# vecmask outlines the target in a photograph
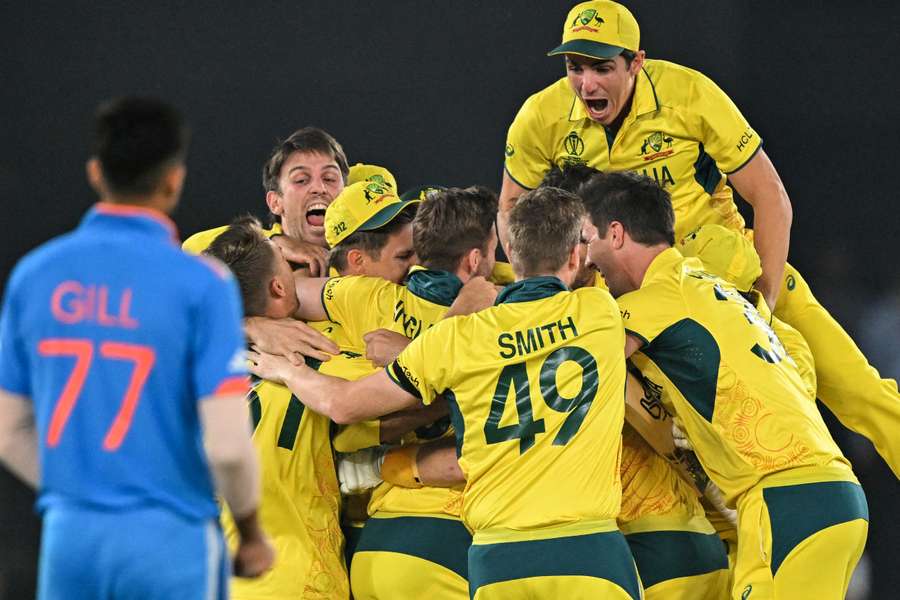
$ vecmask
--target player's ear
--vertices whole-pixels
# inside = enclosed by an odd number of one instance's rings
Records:
[[[284,286],[282,282],[277,277],[273,277],[270,281],[268,287],[270,296],[281,299],[287,296],[287,290]]]
[[[620,249],[624,245],[625,237],[625,231],[621,222],[613,221],[608,226],[607,235],[610,236],[610,244],[613,249]]]
[[[283,197],[276,191],[268,191],[266,194],[266,203],[271,213],[279,216],[283,214]]]
[[[365,253],[361,250],[353,247],[352,249],[348,250],[346,256],[346,260],[349,270],[350,268],[352,274],[360,274],[365,265],[367,257]]]
[[[99,159],[92,157],[87,161],[85,166],[87,179],[90,185],[99,195],[103,196],[105,187],[103,180],[102,168]]]
[[[160,190],[163,195],[168,198],[176,199],[180,197],[186,175],[186,168],[184,164],[178,163],[168,168],[163,175],[160,184]]]
[[[645,60],[645,51],[640,50],[635,53],[635,56],[632,62],[629,70],[632,75],[637,75],[642,68]]]
[[[567,268],[571,269],[574,273],[578,271],[582,264],[580,251],[578,243],[570,250],[567,262]]]

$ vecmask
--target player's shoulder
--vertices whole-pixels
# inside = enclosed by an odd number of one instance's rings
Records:
[[[74,230],[53,238],[26,253],[16,263],[10,274],[7,286],[8,292],[23,285],[27,286],[29,280],[46,274],[56,266],[67,263],[72,260],[73,251],[78,241],[76,234],[78,230]]]
[[[362,297],[385,292],[397,294],[401,293],[404,287],[379,277],[363,275],[350,275],[329,278],[323,289],[323,297],[326,301],[333,300],[337,294],[348,294]]]
[[[533,122],[539,120],[546,123],[550,123],[563,120],[568,120],[575,99],[575,95],[566,78],[564,77],[528,97],[523,104],[516,119],[518,121]]]
[[[668,61],[655,59],[649,59],[645,61],[643,69],[652,83],[657,99],[661,104],[673,107],[690,108],[696,96],[705,92],[716,85],[711,79],[699,71],[689,67]]]

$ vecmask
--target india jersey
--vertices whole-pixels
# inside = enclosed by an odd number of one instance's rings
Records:
[[[499,295],[495,306],[475,314],[442,321],[411,343],[387,370],[393,381],[428,404],[441,394],[449,398],[460,466],[467,477],[461,518],[476,535],[492,529],[521,531],[612,520],[619,512],[621,491],[619,464],[624,413],[625,360],[623,351],[624,333],[616,305],[608,293],[593,287],[570,292],[556,277],[536,277],[512,284]]]
[[[729,503],[768,474],[803,467],[816,467],[853,480],[851,468],[832,439],[814,403],[808,399],[806,387],[792,358],[786,354],[782,343],[756,309],[725,282],[703,272],[701,262],[684,258],[672,247],[655,258],[644,277],[642,287],[618,299],[627,332],[643,341],[643,346],[631,358],[648,380],[663,388],[662,398],[668,409],[679,416],[709,477],[720,487]]]
[[[283,385],[257,380],[249,397],[250,414],[254,426],[253,441],[264,469],[259,516],[262,527],[270,537],[276,551],[276,562],[272,569],[258,579],[232,578],[232,595],[239,600],[306,598],[349,598],[349,583],[342,552],[343,538],[339,523],[340,496],[330,440],[331,424],[327,418],[309,410]],[[232,550],[236,549],[239,538],[230,514],[223,516],[224,532]]]
[[[666,61],[647,60],[637,76],[631,109],[616,134],[590,119],[565,77],[530,97],[524,104],[510,127],[507,139],[505,167],[509,175],[524,188],[535,189],[552,165],[585,164],[603,171],[632,171],[652,177],[671,194],[675,217],[676,238],[681,239],[704,223],[716,223],[734,229],[743,229],[744,222],[735,205],[730,187],[725,186],[726,174],[736,171],[748,162],[761,146],[761,140],[726,94],[713,82],[698,72]]]
[[[240,297],[230,273],[220,263],[185,255],[178,246],[173,223],[157,211],[100,202],[91,209],[77,229],[40,247],[19,262],[7,286],[0,331],[0,388],[32,398],[34,402],[41,468],[39,507],[78,506],[93,508],[163,507],[192,520],[208,520],[218,515],[211,478],[203,449],[197,400],[222,393],[242,393],[246,388]]]
[[[462,283],[456,276],[448,273],[413,266],[404,287],[376,277],[355,276],[334,278],[328,281],[323,290],[323,303],[330,319],[338,323],[345,333],[350,347],[365,353],[362,335],[379,328],[388,329],[414,339],[441,320],[462,287]],[[373,493],[369,508],[370,515],[378,511],[417,514],[445,514],[458,517],[461,501],[459,489],[426,487],[416,489],[404,488],[383,482]],[[440,420],[433,425],[404,436],[403,443],[415,443],[453,434],[447,420]]]

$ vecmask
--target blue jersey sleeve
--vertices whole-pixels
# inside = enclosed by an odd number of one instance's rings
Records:
[[[221,394],[241,393],[247,390],[247,367],[245,357],[245,345],[242,328],[242,306],[236,282],[230,274],[216,273],[205,287],[196,308],[196,322],[193,332],[193,380],[197,398]]]
[[[14,271],[7,285],[2,310],[0,314],[0,388],[16,394],[31,396],[27,351],[23,340],[20,335],[20,325],[16,299],[18,286],[16,282],[16,271]]]

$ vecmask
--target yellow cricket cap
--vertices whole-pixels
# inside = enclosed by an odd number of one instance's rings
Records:
[[[327,242],[332,248],[357,231],[370,231],[380,228],[392,220],[408,205],[420,201],[415,199],[405,201],[400,199],[393,190],[384,183],[378,182],[368,182],[364,180],[347,186],[332,202],[327,208],[325,216],[325,236]]]
[[[379,183],[385,185],[393,194],[399,194],[396,180],[392,173],[386,168],[380,166],[360,163],[350,167],[346,186],[362,181],[369,183]]]
[[[639,51],[640,32],[638,24],[631,12],[621,4],[607,0],[596,0],[578,4],[570,10],[563,28],[562,44],[549,52],[548,56],[563,54],[574,54],[601,59],[612,59],[624,50]]]
[[[681,252],[686,256],[699,258],[707,271],[734,285],[740,291],[749,291],[762,272],[760,259],[751,241],[739,232],[716,224],[706,224],[687,236],[681,243]]]

